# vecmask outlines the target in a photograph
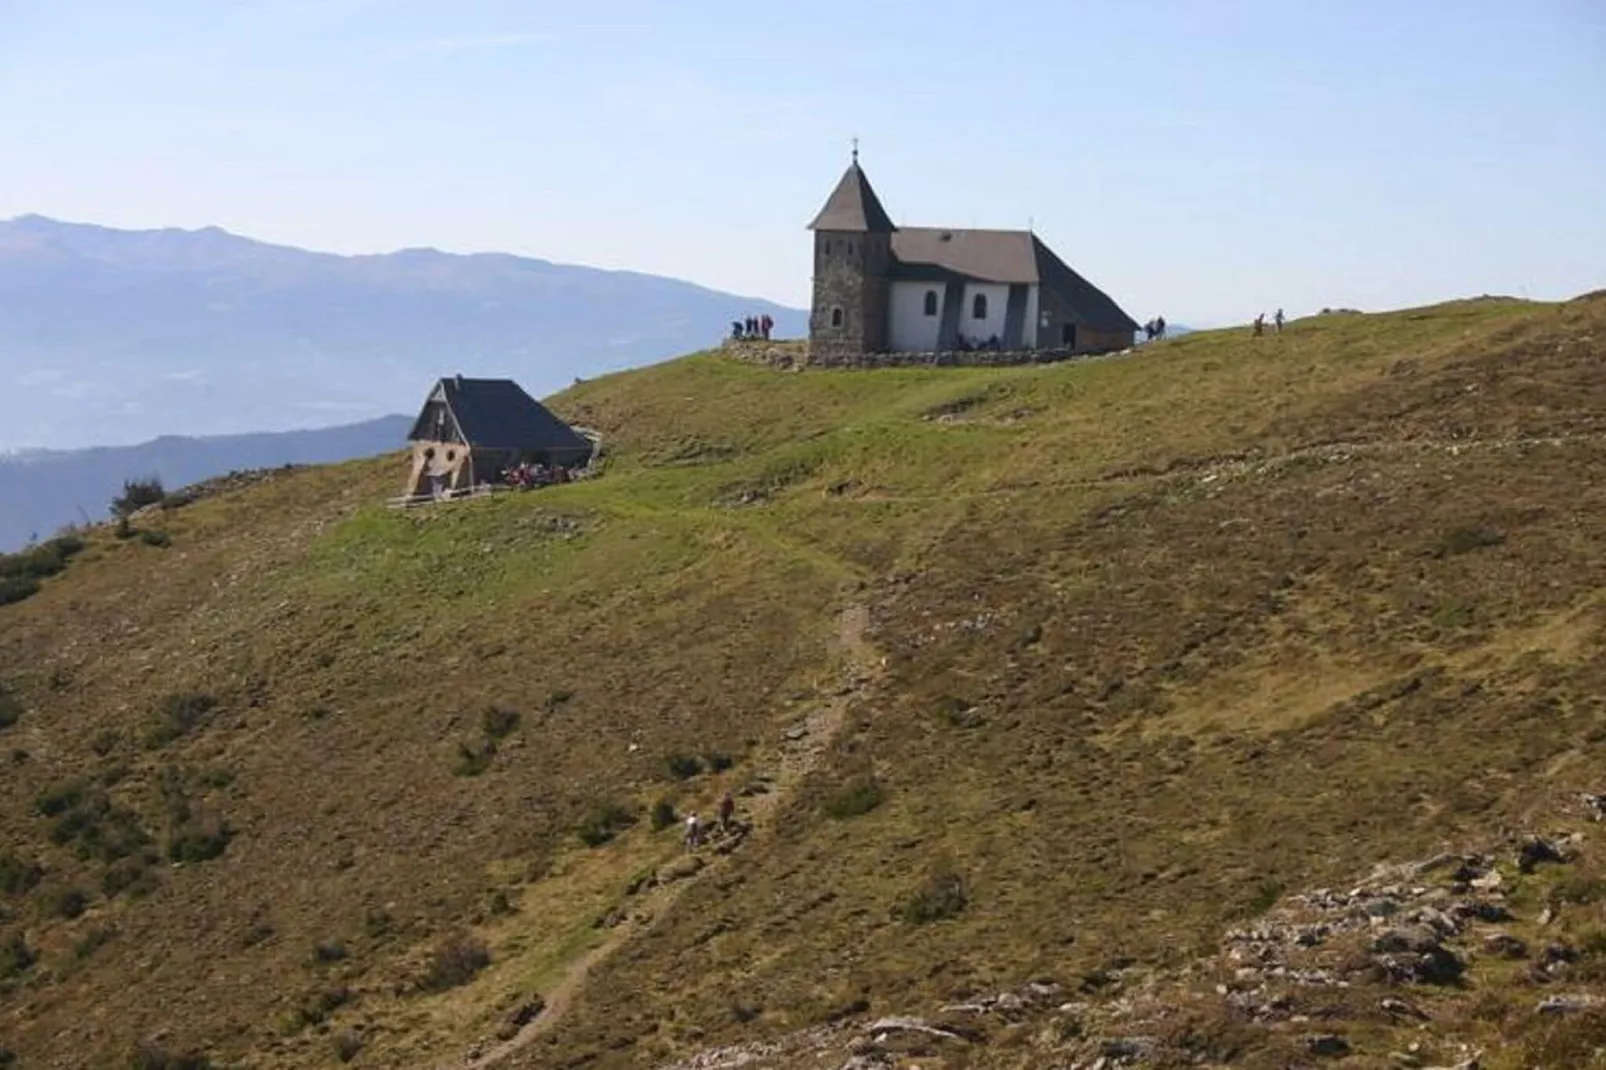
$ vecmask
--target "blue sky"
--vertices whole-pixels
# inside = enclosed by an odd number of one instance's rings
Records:
[[[1033,226],[1070,261],[1135,314],[1203,324],[1240,321],[1282,304],[1294,315],[1327,306],[1390,307],[1487,292],[1559,299],[1606,283],[1606,1],[1350,0],[920,1],[593,0],[591,4],[462,0],[0,0],[0,218],[30,212],[118,226],[216,225],[264,239],[347,253],[426,245],[461,251],[492,249],[662,274],[803,304],[810,274],[806,224],[846,164],[849,137],[862,138],[864,165],[895,220],[913,225]]]

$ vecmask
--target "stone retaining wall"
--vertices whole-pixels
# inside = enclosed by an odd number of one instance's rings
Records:
[[[877,353],[844,355],[831,352],[812,354],[807,344],[799,342],[784,343],[728,340],[724,347],[726,352],[742,360],[787,370],[807,368],[843,368],[872,369],[910,367],[997,367],[1052,363],[1098,356],[1098,352],[1066,349],[945,351],[921,353]]]

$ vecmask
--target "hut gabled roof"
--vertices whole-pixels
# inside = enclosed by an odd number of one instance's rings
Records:
[[[472,379],[455,376],[439,380],[409,435],[409,440],[424,440],[433,437],[425,424],[430,402],[444,402],[464,441],[470,446],[523,450],[591,450],[591,443],[509,379]]]

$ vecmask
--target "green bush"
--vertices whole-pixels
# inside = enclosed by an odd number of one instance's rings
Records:
[[[15,576],[0,577],[0,606],[20,602],[30,597],[38,592],[40,588],[38,581],[29,577]]]
[[[0,981],[19,976],[31,968],[37,962],[37,955],[27,943],[22,933],[14,932],[0,942]]]
[[[170,830],[167,842],[167,856],[171,862],[188,863],[199,863],[215,859],[224,853],[234,833],[221,818],[212,817],[204,819],[192,819],[176,826]]]
[[[134,1050],[130,1058],[130,1070],[212,1070],[213,1063],[206,1057],[195,1053],[177,1054],[150,1043],[142,1042]]]
[[[518,728],[521,718],[518,711],[508,707],[493,705],[485,709],[482,714],[482,727],[487,739],[498,740],[504,739]]]
[[[665,759],[665,764],[670,775],[676,779],[688,779],[696,776],[703,772],[703,762],[697,757],[692,755],[678,754],[670,754]]]
[[[36,861],[26,860],[11,851],[0,852],[0,894],[12,896],[24,894],[36,886],[43,876],[43,871]]]
[[[364,1042],[361,1034],[351,1029],[346,1029],[336,1035],[333,1041],[334,1052],[338,1060],[343,1063],[349,1063],[361,1052]]]
[[[320,964],[330,964],[344,960],[349,957],[349,952],[344,943],[338,940],[321,941],[315,945],[313,952],[313,961]]]
[[[36,797],[36,806],[40,814],[49,817],[58,816],[83,805],[85,798],[85,783],[79,779],[60,783],[49,788]]]
[[[587,847],[598,847],[610,841],[621,831],[633,824],[636,818],[629,808],[611,802],[600,802],[592,804],[576,827],[576,834]]]
[[[118,860],[110,864],[101,875],[101,892],[108,898],[114,898],[126,892],[132,898],[140,898],[153,892],[157,885],[157,879],[152,867],[154,859],[151,854],[142,852]]]
[[[822,809],[825,815],[834,820],[843,820],[868,813],[882,804],[886,796],[884,787],[872,776],[863,776],[852,781],[826,799]]]
[[[138,814],[113,803],[102,790],[86,790],[80,782],[71,782],[51,790],[39,798],[41,812],[58,814],[49,831],[51,841],[59,845],[76,844],[80,858],[96,858],[109,863],[128,856],[149,843],[149,837],[140,824]],[[60,808],[65,800],[65,810]]]
[[[76,960],[81,962],[89,958],[98,950],[116,937],[119,932],[113,927],[96,927],[91,929],[74,944],[73,955]]]
[[[166,531],[150,529],[144,529],[139,532],[139,541],[145,545],[158,548],[165,548],[171,546],[171,537]]]
[[[51,896],[47,903],[48,908],[53,915],[68,919],[75,919],[83,915],[89,904],[88,896],[82,891],[76,888],[66,888],[58,891]]]
[[[197,691],[172,692],[162,699],[154,712],[153,721],[145,737],[146,746],[152,749],[160,748],[178,739],[199,727],[217,706],[217,699],[211,694]]]
[[[668,798],[662,798],[655,803],[650,814],[651,829],[656,832],[677,824],[679,819],[673,804]]]
[[[1500,545],[1506,540],[1503,534],[1487,529],[1476,527],[1458,527],[1445,533],[1433,550],[1433,557],[1440,558],[1462,555],[1476,550]]]
[[[110,504],[110,510],[114,516],[125,518],[142,507],[165,502],[166,494],[160,479],[154,476],[147,479],[128,480],[123,483],[123,493],[113,498]]]
[[[0,578],[40,580],[57,574],[64,570],[68,559],[84,549],[84,542],[76,536],[63,536],[18,552],[9,554],[0,554]]]
[[[901,907],[899,913],[904,921],[913,924],[927,924],[955,917],[964,911],[968,905],[968,896],[963,878],[950,867],[943,866],[934,870],[925,881]]]
[[[491,963],[490,951],[484,941],[466,932],[449,934],[439,942],[433,952],[422,986],[428,991],[442,991],[466,984]]]
[[[4,685],[0,685],[0,730],[11,727],[19,720],[23,712],[22,704]]]
[[[493,762],[497,749],[494,741],[488,739],[477,745],[459,741],[457,748],[457,757],[454,769],[455,775],[462,777],[476,777],[488,770]]]
[[[708,769],[714,773],[724,772],[732,768],[735,763],[733,758],[728,754],[716,751],[705,754],[703,759]]]

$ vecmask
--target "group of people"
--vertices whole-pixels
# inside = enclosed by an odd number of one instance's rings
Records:
[[[962,352],[985,350],[999,350],[1003,347],[1000,338],[995,333],[984,340],[974,340],[960,333],[956,340],[956,350]]]
[[[1259,313],[1253,321],[1253,335],[1258,338],[1265,333],[1266,317],[1264,313]],[[1283,308],[1278,308],[1273,319],[1275,333],[1280,335],[1286,322]]]
[[[687,815],[685,822],[685,845],[688,850],[695,850],[702,845],[710,829],[694,810]],[[723,795],[718,808],[718,828],[722,833],[733,830],[735,805],[732,795],[728,792]]]
[[[522,462],[505,469],[502,473],[503,481],[512,488],[527,489],[554,484],[565,483],[571,481],[571,473],[567,468],[556,464],[548,465],[538,462]]]
[[[1143,327],[1147,340],[1164,339],[1166,330],[1166,321],[1162,315],[1146,322]]]
[[[755,316],[749,316],[740,321],[732,321],[732,339],[737,340],[770,340],[775,321],[768,313]]]

